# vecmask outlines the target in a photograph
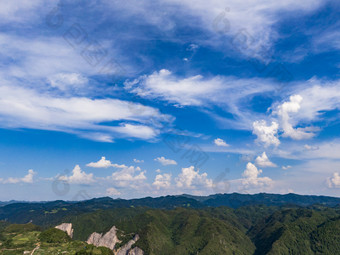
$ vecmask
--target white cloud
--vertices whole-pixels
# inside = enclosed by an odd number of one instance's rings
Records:
[[[277,165],[270,161],[265,152],[263,152],[262,155],[257,157],[255,161],[256,165],[260,166],[261,167],[276,167]]]
[[[320,148],[317,146],[313,146],[306,144],[305,143],[304,148],[307,150],[317,150]]]
[[[340,139],[332,139],[330,140],[326,140],[318,142],[314,142],[313,145],[308,145],[306,148],[302,143],[292,141],[292,142],[282,144],[282,150],[275,150],[271,152],[279,157],[284,158],[291,159],[304,160],[327,159],[336,160],[340,159],[340,154],[338,153],[340,149]]]
[[[144,160],[133,159],[134,162],[137,163],[144,163]]]
[[[60,73],[53,75],[48,78],[48,79],[52,87],[55,87],[63,91],[70,89],[76,89],[80,87],[82,87],[88,83],[88,79],[82,75],[78,73]]]
[[[262,172],[262,170],[258,169],[257,168],[255,165],[249,162],[247,165],[245,170],[242,175],[244,178],[242,179],[242,183],[246,189],[251,188],[256,188],[260,187],[269,186],[271,185],[273,181],[268,177],[259,177],[259,176]]]
[[[194,166],[191,166],[187,168],[182,168],[181,172],[176,179],[176,183],[177,187],[182,188],[192,189],[200,187],[203,188],[212,188],[213,186],[213,182],[210,178],[209,180],[207,173],[205,173],[199,174],[199,170],[195,171],[195,170]]]
[[[155,72],[148,76],[143,76],[132,82],[126,82],[125,87],[132,92],[140,96],[148,98],[159,98],[173,103],[177,103],[184,106],[191,105],[202,105],[204,100],[209,96],[211,96],[222,89],[222,79],[218,77],[212,79],[206,80],[200,75],[182,79],[176,77],[168,70],[163,69],[158,72]]]
[[[310,131],[314,131],[314,129],[309,127],[303,128],[298,128],[294,129],[292,124],[290,122],[290,113],[296,113],[300,110],[301,106],[300,105],[303,99],[300,95],[291,95],[289,101],[284,103],[278,107],[278,115],[281,119],[281,123],[283,131],[284,131],[283,136],[292,138],[292,139],[296,140],[307,139],[311,138],[316,135]]]
[[[130,168],[124,164],[119,164],[113,163],[109,160],[106,159],[106,157],[102,156],[100,160],[96,162],[92,162],[87,164],[86,166],[96,168],[104,168],[113,167],[121,169],[123,169]],[[138,167],[135,169],[140,170],[140,168]]]
[[[260,142],[264,143],[264,146],[267,147],[271,145],[278,146],[280,143],[279,138],[278,140],[277,135],[278,129],[279,127],[277,123],[273,121],[271,125],[267,127],[267,124],[265,120],[260,120],[262,121],[255,121],[253,124],[253,134],[257,135],[257,141]]]
[[[162,121],[168,118],[164,115],[160,114],[158,110],[153,108],[137,104],[116,99],[91,99],[83,97],[61,97],[43,94],[30,89],[8,84],[7,86],[5,82],[0,84],[0,113],[1,127],[10,128],[26,128],[61,131],[69,133],[73,133],[86,138],[106,142],[110,142],[116,137],[118,138],[127,137],[143,139],[153,139],[159,132],[157,127]],[[116,126],[101,124],[101,122],[121,121],[120,125]],[[131,121],[138,122],[141,124],[132,124],[124,123],[124,121]],[[152,123],[148,122],[151,117],[155,121]]]
[[[166,159],[166,158],[162,156],[163,157],[158,157],[154,159],[156,161],[160,163],[164,166],[171,165],[177,165],[177,162],[174,160],[170,159]]]
[[[106,195],[111,196],[116,196],[121,195],[121,192],[120,192],[116,189],[113,187],[109,187],[111,188],[107,188],[106,191]]]
[[[291,166],[289,165],[285,166],[282,166],[283,171],[284,170],[287,170],[291,168]]]
[[[335,172],[332,177],[331,177],[327,179],[327,183],[329,188],[340,188],[340,174],[337,172]]]
[[[32,21],[36,19],[41,19],[41,15],[37,15],[39,11],[45,10],[49,10],[56,5],[57,1],[56,0],[48,1],[48,2],[41,0],[32,1],[18,0],[13,1],[1,1],[0,15],[0,19],[1,23],[26,23]]]
[[[59,131],[74,134],[88,139],[111,143],[116,138],[152,139],[157,136],[163,123],[171,122],[171,117],[160,113],[158,109],[135,103],[112,98],[112,86],[103,86],[95,82],[90,82],[87,77],[98,75],[98,71],[86,62],[79,53],[75,50],[61,37],[25,37],[0,33],[0,57],[8,63],[0,69],[0,127],[7,128],[24,128]],[[105,47],[111,47],[108,42]]]
[[[323,121],[325,124],[335,119],[332,117],[323,117],[329,111],[340,109],[340,95],[339,86],[340,82],[339,80],[331,81],[324,81],[313,78],[307,81],[295,83],[293,92],[289,98],[289,100],[280,104],[275,104],[271,107],[276,110],[272,112],[279,117],[280,128],[282,128],[284,137],[289,137],[295,140],[308,139],[314,137],[320,128],[311,125],[307,126],[310,123]],[[320,149],[316,146],[312,146],[307,144],[303,147],[307,150],[313,151]]]
[[[155,179],[153,183],[153,184],[157,189],[164,188],[169,188],[171,185],[171,174],[164,173],[163,175],[160,174],[156,175]]]
[[[103,155],[99,161],[95,162],[88,163],[86,166],[96,168],[107,168],[112,166],[112,164],[110,160],[106,160],[106,159]]]
[[[280,21],[280,17],[285,17],[285,15],[292,15],[295,13],[306,14],[314,10],[324,2],[320,0],[309,0],[295,1],[291,0],[283,1],[268,0],[250,1],[252,0],[242,1],[232,0],[227,2],[216,0],[209,1],[199,0],[193,5],[191,0],[167,0],[162,2],[158,8],[155,8],[152,1],[130,1],[124,5],[114,2],[107,1],[111,8],[120,9],[123,14],[129,18],[134,17],[140,17],[142,22],[153,25],[157,28],[164,32],[172,33],[175,26],[180,26],[174,20],[174,16],[181,21],[180,24],[191,24],[192,20],[195,20],[195,26],[205,30],[211,39],[205,42],[208,46],[223,47],[226,51],[230,49],[227,42],[233,39],[243,30],[250,34],[249,42],[243,48],[242,53],[246,55],[253,55],[263,48],[269,48],[278,36],[275,30],[276,24]],[[153,15],[150,15],[150,8],[153,8]]]
[[[38,174],[31,169],[29,171],[28,169],[28,174],[26,175],[22,178],[15,178],[11,177],[6,180],[2,180],[3,183],[9,183],[13,184],[20,183],[33,183],[34,180],[33,179],[34,175]]]
[[[158,169],[154,171],[157,173],[161,173],[161,171],[162,170]]]
[[[95,182],[94,177],[92,173],[88,174],[87,174],[83,171],[81,169],[79,165],[76,165],[72,171],[72,175],[68,176],[59,176],[58,179],[64,181],[71,183],[78,184],[90,184]]]
[[[328,29],[321,31],[314,37],[314,42],[313,48],[314,52],[319,53],[332,50],[339,50],[340,48],[340,33],[338,30],[339,23],[338,22],[333,25],[335,26],[329,26]]]
[[[214,140],[214,143],[218,146],[227,147],[230,145],[226,143],[223,139],[218,138]]]
[[[132,81],[125,81],[125,89],[141,97],[152,99],[157,99],[167,101],[177,106],[185,107],[186,106],[192,106],[204,108],[208,111],[210,106],[215,105],[221,107],[224,111],[232,113],[236,119],[235,121],[229,119],[225,120],[232,128],[250,129],[252,121],[257,116],[244,107],[244,100],[255,94],[268,92],[274,90],[278,84],[274,83],[270,80],[254,78],[252,79],[241,79],[233,77],[220,76],[208,77],[204,77],[200,75],[185,77],[181,77],[177,76],[168,70],[163,69],[158,72],[155,72],[150,75],[144,75]],[[213,113],[209,113],[218,120],[222,118]]]
[[[108,180],[114,182],[114,183],[117,187],[128,188],[135,188],[142,187],[146,184],[143,182],[147,179],[145,175],[146,171],[140,171],[142,170],[138,167],[131,166],[119,165],[114,164],[116,168],[120,169],[119,171],[113,172],[111,176],[107,177]]]

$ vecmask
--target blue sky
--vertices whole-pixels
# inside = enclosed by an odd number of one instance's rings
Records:
[[[0,1],[0,200],[50,200],[55,199],[74,200],[105,196],[128,198],[188,193],[198,195],[233,192],[248,193],[262,192],[312,194],[340,196],[340,139],[339,135],[340,81],[340,40],[339,3],[335,1],[307,0],[297,1],[209,1],[168,0],[157,2],[147,0],[137,1],[25,1]]]

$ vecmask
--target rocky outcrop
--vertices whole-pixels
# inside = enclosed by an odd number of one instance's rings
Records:
[[[117,229],[114,225],[106,234],[98,233],[95,232],[90,235],[87,241],[88,244],[92,244],[98,247],[99,246],[103,246],[113,250],[116,244],[116,243],[120,242],[120,241],[117,236]]]
[[[139,239],[139,234],[135,235],[133,239],[128,242],[128,243],[123,246],[117,251],[116,255],[143,255],[144,253],[140,248],[136,247],[132,249],[131,250],[132,245],[136,243]]]
[[[65,232],[72,238],[73,238],[73,232],[72,223],[62,223],[62,224],[55,227],[56,228],[61,230]]]
[[[106,234],[98,233],[95,232],[90,235],[87,241],[88,244],[92,244],[95,246],[103,246],[108,248],[114,251],[116,255],[142,255],[145,253],[141,249],[137,247],[131,248],[139,239],[139,235],[137,233],[134,237],[134,238],[120,248],[119,248],[116,252],[115,247],[116,244],[122,242],[118,239],[117,234],[117,229],[114,225]]]
[[[144,255],[143,249],[142,251],[140,248],[136,247],[132,249],[131,248],[128,254],[129,255]]]

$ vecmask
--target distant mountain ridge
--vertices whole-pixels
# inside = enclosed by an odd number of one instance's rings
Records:
[[[201,202],[206,206],[226,206],[234,208],[237,208],[241,206],[261,204],[266,205],[278,206],[286,204],[292,204],[300,206],[309,206],[315,204],[319,204],[332,207],[340,204],[340,198],[334,197],[325,196],[305,195],[300,195],[292,193],[282,195],[280,194],[261,193],[250,195],[252,194],[246,194],[233,193],[229,194],[218,194],[207,196],[199,197],[183,195]]]
[[[155,198],[149,197],[128,200],[122,199],[113,199],[109,197],[93,198],[93,199],[76,202],[74,201],[64,201],[60,200],[47,202],[26,202],[12,203],[0,206],[0,220],[6,220],[17,223],[26,223],[31,221],[39,225],[58,223],[60,219],[68,215],[75,215],[86,212],[91,212],[100,209],[128,208],[131,207],[144,207],[160,209],[173,209],[179,207],[200,209],[198,208],[226,206],[233,208],[237,208],[250,205],[258,205],[277,206],[292,205],[300,207],[306,207],[314,205],[320,205],[328,207],[333,207],[340,206],[340,198],[324,196],[300,195],[290,193],[285,195],[261,193],[252,195],[246,194],[233,193],[229,194],[218,194],[207,196],[177,195],[158,197]]]
[[[336,206],[340,204],[340,197],[336,197],[317,195],[301,195],[292,193],[286,194],[279,194],[265,193],[251,194],[229,193],[225,193],[223,194],[216,194],[205,196],[198,196],[186,194],[178,195],[170,195],[158,197],[148,197],[133,199],[123,199],[119,198],[115,199],[108,197],[93,198],[88,200],[76,201],[65,201],[61,200],[49,201],[41,201],[37,202],[31,201],[19,201],[13,200],[4,202],[0,200],[0,207],[15,204],[43,204],[47,205],[52,204],[60,204],[58,205],[69,204],[100,203],[114,205],[118,207],[135,206],[147,206],[161,208],[171,207],[186,202],[193,202],[192,207],[219,206],[226,206],[236,208],[241,206],[257,204],[272,205],[294,204],[300,206],[307,206],[315,204],[321,204],[327,206]]]

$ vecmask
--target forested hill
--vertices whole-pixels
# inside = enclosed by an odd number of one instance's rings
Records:
[[[224,254],[247,254],[251,255],[280,254],[340,254],[340,198],[319,196],[303,196],[294,194],[280,195],[262,193],[253,195],[234,194],[219,194],[208,196],[193,196],[187,195],[125,200],[106,197],[77,202],[60,201],[32,203],[11,203],[0,207],[0,253],[6,251],[10,255],[13,250],[20,251],[32,251],[36,246],[36,242],[41,242],[40,252],[64,249],[72,254],[113,254],[112,251],[104,250],[94,252],[96,247],[88,246],[85,242],[92,233],[105,233],[115,226],[118,230],[118,237],[122,242],[119,247],[126,244],[137,234],[141,238],[135,243],[146,255],[173,254],[183,255],[194,254]],[[74,231],[72,240],[67,239],[63,233],[49,229],[62,223],[71,223]],[[63,238],[63,244],[55,243],[53,236]],[[22,244],[23,237],[29,241]]]
[[[113,226],[117,227],[118,238],[122,241],[117,248],[122,247],[137,233],[140,237],[135,246],[142,250],[144,255],[186,255],[193,254],[209,255],[213,254],[220,255],[245,254],[249,255],[304,254],[327,254],[331,255],[340,254],[340,209],[321,206],[313,206],[313,208],[307,208],[250,205],[234,209],[227,207],[207,207],[199,209],[188,208],[164,209],[154,209],[142,207],[118,208],[92,211],[87,213],[71,214],[59,219],[58,223],[65,222],[72,223],[74,230],[73,240],[60,230],[54,229],[50,222],[45,221],[46,225],[35,226],[31,223],[25,224],[11,224],[7,221],[0,222],[0,254],[21,254],[25,251],[33,251],[39,242],[41,244],[37,254],[59,254],[64,253],[77,255],[82,254],[92,254],[113,255],[113,252],[103,247],[94,247],[83,242],[94,232],[105,233]],[[55,220],[60,215],[56,211],[45,214],[55,216],[45,218]]]
[[[96,198],[78,202],[64,201],[60,200],[49,202],[14,202],[0,206],[0,220],[6,220],[17,223],[26,223],[32,221],[38,224],[44,224],[44,222],[59,222],[60,218],[64,217],[70,214],[75,215],[80,213],[89,212],[100,209],[126,208],[135,207],[142,207],[166,209],[172,209],[178,207],[200,208],[226,206],[232,208],[238,208],[242,206],[255,205],[277,206],[290,205],[305,207],[315,205],[320,205],[328,207],[335,207],[340,205],[340,198],[323,196],[312,196],[292,194],[281,195],[277,194],[271,194],[261,193],[252,195],[246,194],[233,193],[231,194],[218,194],[207,196],[194,196],[188,195],[168,196],[153,198],[149,197],[138,199],[124,200],[126,199],[113,199],[109,197]]]

